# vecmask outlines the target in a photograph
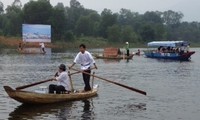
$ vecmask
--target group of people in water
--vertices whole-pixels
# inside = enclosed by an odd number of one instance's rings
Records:
[[[93,58],[91,54],[91,53],[86,50],[86,46],[83,44],[82,43],[79,47],[80,51],[76,56],[72,65],[70,67],[69,65],[69,70],[72,69],[75,64],[80,64],[81,66],[81,70],[85,72],[83,73],[82,73],[84,84],[85,84],[84,91],[89,91],[91,90],[90,81],[91,66],[94,66],[95,69],[97,69],[97,67]],[[55,75],[53,80],[57,81],[57,84],[50,84],[49,87],[49,93],[52,94],[57,93],[55,94],[68,93],[72,92],[71,90],[72,86],[71,86],[67,70],[66,66],[64,64],[60,64],[58,72]],[[87,73],[89,74],[86,74]]]

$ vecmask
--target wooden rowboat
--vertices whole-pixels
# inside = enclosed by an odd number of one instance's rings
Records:
[[[132,59],[134,55],[135,54],[130,54],[129,56],[125,55],[119,55],[115,57],[116,56],[106,56],[94,54],[94,58],[95,57],[98,59]]]
[[[128,56],[124,54],[123,55],[119,48],[114,48],[110,47],[112,48],[105,48],[102,55],[98,54],[94,54],[94,57],[101,59],[119,59],[117,60],[122,59],[132,59],[134,55],[135,54],[131,54]]]
[[[23,50],[17,49],[17,52],[21,54],[44,54],[46,53],[42,52],[40,48],[23,48]]]
[[[18,53],[23,54],[44,54],[46,53],[38,52],[30,52],[22,51],[18,51]]]
[[[60,102],[73,101],[78,100],[82,100],[84,99],[93,97],[97,95],[98,87],[98,85],[95,85],[91,91],[85,92],[78,92],[66,94],[55,94],[39,93],[28,91],[19,90],[15,90],[8,86],[4,86],[4,88],[8,95],[15,100],[22,103],[31,104],[44,104]]]

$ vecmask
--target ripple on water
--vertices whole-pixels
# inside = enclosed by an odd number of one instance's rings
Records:
[[[99,80],[94,81],[100,85],[99,89],[98,96],[87,101],[76,101],[74,102],[42,106],[25,106],[9,98],[3,87],[4,85],[8,85],[14,88],[19,86],[46,79],[52,77],[57,69],[58,65],[61,63],[71,64],[76,53],[71,53],[67,51],[66,53],[54,53],[50,55],[24,55],[4,54],[0,54],[0,90],[2,91],[0,94],[0,113],[1,119],[19,120],[26,119],[30,120],[35,119],[44,120],[66,119],[76,120],[74,119],[107,120],[133,120],[131,119],[140,120],[189,120],[199,120],[200,106],[199,100],[200,98],[200,80],[199,82],[200,74],[199,75],[200,67],[200,49],[193,49],[197,51],[190,62],[166,61],[146,58],[142,56],[134,56],[134,58],[128,62],[123,60],[119,61],[111,61],[98,59],[96,62],[98,66],[98,69],[95,74],[101,77],[143,90],[147,92],[147,96],[144,96],[121,87]],[[72,77],[76,89],[83,88],[83,82],[81,74],[73,75]],[[33,90],[39,88],[36,86],[26,90]],[[42,84],[47,86],[51,83],[46,83]],[[75,67],[79,67],[77,64]]]

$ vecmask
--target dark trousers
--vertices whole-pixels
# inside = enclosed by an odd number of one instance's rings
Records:
[[[60,94],[66,92],[65,87],[60,85],[58,86],[59,85],[50,84],[49,87],[49,93],[54,93],[55,90],[56,92],[56,94]]]
[[[127,56],[131,55],[129,54],[129,50],[127,50]]]
[[[42,48],[43,53],[46,53],[45,48]]]
[[[184,54],[184,51],[182,49],[180,52],[180,55]]]
[[[91,90],[90,83],[90,75],[84,73],[82,74],[85,85],[84,90],[86,91],[90,91]],[[91,73],[91,70],[86,70],[83,72]],[[90,69],[89,67],[88,69]]]

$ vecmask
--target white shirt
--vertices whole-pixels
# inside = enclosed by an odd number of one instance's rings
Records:
[[[187,53],[189,50],[190,46],[188,45],[186,49]]]
[[[65,87],[65,90],[70,91],[71,91],[71,87],[68,75],[69,74],[65,71],[64,71],[60,73],[58,77],[56,77],[57,82],[58,81],[57,85],[61,85]]]
[[[89,68],[94,62],[95,64],[95,62],[91,54],[87,51],[86,51],[83,53],[79,52],[75,58],[74,61],[74,63],[81,64],[81,70],[85,70]]]
[[[41,48],[45,48],[45,47],[44,43],[40,43]]]

